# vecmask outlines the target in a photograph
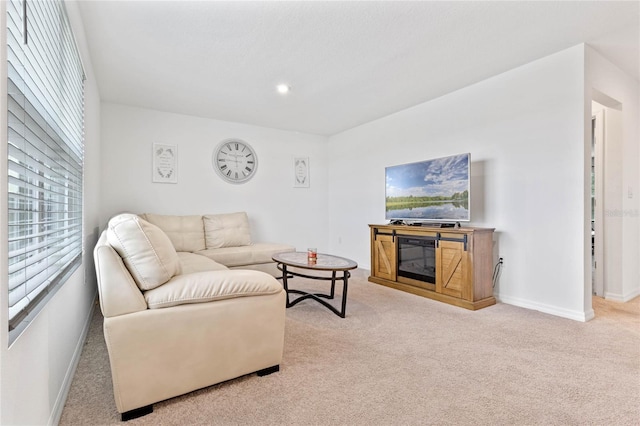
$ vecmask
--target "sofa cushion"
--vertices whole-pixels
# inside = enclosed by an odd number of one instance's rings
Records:
[[[255,243],[250,246],[228,247],[209,249],[197,252],[198,255],[202,255],[221,263],[228,267],[232,267],[273,262],[272,257],[275,253],[291,251],[295,251],[295,247],[286,244],[264,243]]]
[[[146,213],[141,215],[143,219],[157,226],[164,231],[170,239],[176,251],[181,252],[193,252],[205,249],[205,243],[203,219],[201,215],[178,216],[168,215],[162,215]]]
[[[245,246],[251,245],[250,231],[248,217],[245,212],[238,212],[236,213],[203,215],[206,245],[207,249],[215,248]]]
[[[270,275],[259,271],[239,270],[224,270],[226,271],[192,273],[177,276],[165,284],[155,289],[145,292],[144,296],[150,309],[163,308],[184,304],[201,303],[231,298],[275,294],[283,291],[282,285]]]
[[[230,269],[225,266],[207,257],[201,255],[188,252],[177,252],[181,266],[181,274],[187,274],[197,272],[225,270]]]
[[[165,283],[180,271],[180,264],[178,256],[169,238],[161,229],[133,214],[121,214],[112,218],[108,223],[107,240],[120,256],[140,289],[147,290],[157,287]]]

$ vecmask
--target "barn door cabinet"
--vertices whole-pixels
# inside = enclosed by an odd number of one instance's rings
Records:
[[[369,225],[371,240],[371,274],[368,281],[472,310],[480,309],[496,303],[493,293],[492,273],[493,255],[493,228],[438,228],[427,226],[388,225]]]
[[[396,264],[397,262],[396,257],[397,251],[395,237],[394,233],[379,232],[373,237],[371,242],[372,246],[372,263],[373,275],[382,279],[393,281],[396,281]]]

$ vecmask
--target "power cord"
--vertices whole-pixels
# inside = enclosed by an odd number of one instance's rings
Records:
[[[501,273],[501,269],[503,264],[503,259],[504,258],[500,257],[494,268],[492,280],[493,284],[492,287],[495,288],[496,283]]]

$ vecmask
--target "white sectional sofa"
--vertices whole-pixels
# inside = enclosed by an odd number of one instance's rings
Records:
[[[284,341],[285,293],[280,283],[273,277],[279,273],[271,258],[272,253],[295,250],[292,246],[280,244],[251,243],[246,213],[234,213],[225,215],[173,216],[124,214],[113,217],[94,248],[94,254],[101,310],[104,317],[104,333],[109,355],[116,406],[124,421],[151,412],[153,403],[253,372],[263,375],[278,371],[282,357]]]

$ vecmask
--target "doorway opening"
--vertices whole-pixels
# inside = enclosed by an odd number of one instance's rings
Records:
[[[592,127],[591,150],[591,261],[592,291],[593,295],[604,298],[604,207],[604,198],[603,194],[604,186],[604,154],[605,134],[604,130],[605,122],[605,107],[597,102],[592,102]]]
[[[623,125],[622,118],[623,105],[614,99],[593,89],[592,108],[591,112],[592,120],[591,159],[590,181],[586,182],[590,186],[591,201],[590,228],[585,222],[585,231],[590,230],[591,253],[590,260],[585,249],[585,269],[590,269],[591,277],[585,276],[585,295],[591,295],[591,308],[601,305],[602,298],[614,301],[623,301],[622,252],[623,230],[622,203],[623,199],[622,186],[623,179],[622,156]],[[590,212],[585,212],[588,218]],[[592,312],[596,315],[595,308]]]

